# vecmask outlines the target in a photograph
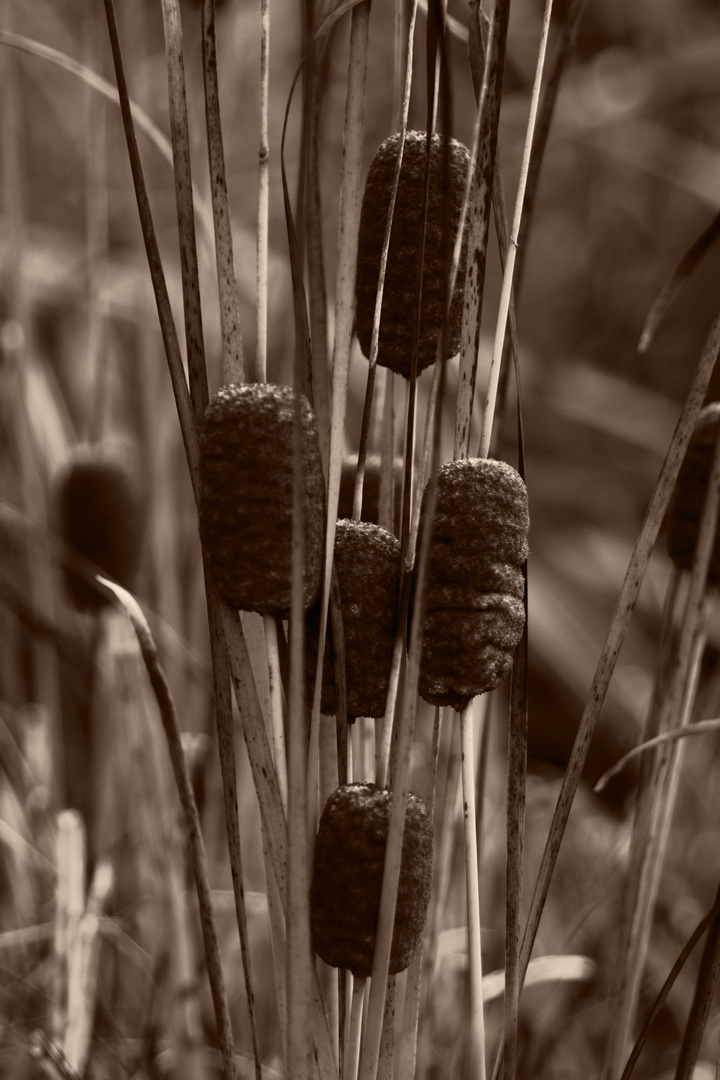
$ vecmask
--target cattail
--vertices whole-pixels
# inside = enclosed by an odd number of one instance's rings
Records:
[[[209,584],[215,595],[234,608],[269,614],[287,614],[291,605],[293,489],[293,430],[294,392],[291,387],[261,383],[223,386],[211,401],[204,416],[200,442],[200,476],[199,525]],[[304,556],[303,604],[306,609],[316,601],[319,591],[323,556],[325,495],[316,421],[307,399],[301,395]]]
[[[83,444],[76,446],[54,482],[54,512],[57,531],[69,547],[123,587],[133,591],[140,560],[146,513],[146,501],[139,456],[132,443],[117,439],[95,444]],[[63,559],[63,582],[70,601],[80,610],[97,610],[107,602],[106,594],[92,583],[90,566],[87,574],[82,574],[79,565],[74,566],[71,559]]]
[[[425,132],[407,132],[393,217],[384,287],[377,362],[406,377],[410,376],[415,297],[422,230],[422,213],[427,139]],[[444,186],[443,140],[434,134],[432,142],[418,359],[418,374],[434,362],[445,311],[446,249],[450,258],[459,225],[470,157],[466,146],[449,139],[449,186]],[[356,319],[358,340],[364,355],[369,358],[382,248],[400,140],[397,134],[381,143],[371,163],[364,193],[360,222],[356,285]],[[466,230],[448,322],[446,357],[459,351],[462,319],[462,294],[468,234]]]
[[[715,445],[720,423],[720,402],[714,402],[704,408],[700,413],[683,461],[667,513],[666,523],[668,551],[674,563],[680,568],[691,570],[699,532],[699,526],[711,471]],[[720,536],[716,534],[708,575],[708,583],[715,585],[720,581]]]
[[[315,846],[311,894],[311,927],[315,949],[322,959],[331,966],[350,969],[356,976],[370,976],[372,968],[391,804],[391,793],[370,783],[355,783],[340,787],[329,797],[321,818]],[[389,970],[392,975],[403,970],[412,962],[421,938],[431,891],[433,852],[432,822],[423,801],[410,793],[407,799],[399,884]]]
[[[334,557],[340,591],[345,647],[345,664],[348,718],[384,716],[397,622],[398,597],[400,576],[400,543],[392,534],[376,525],[361,521],[343,520],[337,523]],[[306,662],[308,691],[312,695],[317,657],[320,612],[318,605],[308,613]],[[321,712],[333,716],[337,710],[334,677],[334,667],[329,630],[324,666]]]
[[[527,557],[529,520],[526,487],[518,473],[506,463],[490,459],[465,459],[446,464],[439,471],[437,481],[437,501],[430,548],[419,685],[420,696],[433,705],[449,705],[461,712],[473,697],[496,687],[509,671],[524,624],[524,581],[521,568]]]

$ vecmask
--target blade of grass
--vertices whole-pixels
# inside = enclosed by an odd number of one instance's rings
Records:
[[[50,63],[81,80],[99,94],[115,105],[121,106],[120,96],[115,88],[104,78],[65,53],[21,35],[0,28],[0,44],[13,48]],[[129,103],[129,108],[136,127],[167,163],[172,167],[173,161],[172,149],[169,140],[139,105],[134,101]],[[210,211],[198,190],[193,188],[193,199],[198,220],[201,226],[202,234],[209,249],[213,248],[213,234]]]
[[[407,59],[400,119],[400,138],[388,204],[386,223],[381,253],[373,321],[366,393],[362,421],[353,499],[353,520],[359,520],[361,516],[363,489],[376,373],[382,305],[389,247],[395,206],[402,164],[408,121],[413,69],[414,35],[417,11],[417,0],[415,0],[411,9],[408,30]]]
[[[206,963],[218,1031],[225,1080],[234,1080],[235,1074],[233,1039],[227,999],[224,985],[221,960],[208,879],[207,862],[197,809],[183,751],[179,723],[173,699],[158,658],[157,650],[143,612],[136,600],[124,589],[105,578],[98,577],[99,583],[104,586],[125,611],[136,635],[158,705],[167,740],[169,754],[185,820],[197,893]]]
[[[690,736],[713,734],[720,729],[720,717],[694,722],[687,728],[671,730],[639,744],[626,754],[614,765],[602,775],[595,785],[594,790],[598,794],[602,792],[610,781],[623,770],[630,761],[639,756],[657,748]]]
[[[369,0],[352,5],[338,224],[338,257],[335,288],[335,334],[333,356],[330,445],[324,572],[319,630],[318,657],[312,706],[308,769],[309,836],[315,837],[318,811],[317,801],[318,781],[317,773],[322,675],[330,597],[332,568],[343,452],[349,366],[353,326],[355,281],[360,213],[365,91],[369,18]],[[329,24],[327,19],[321,29]]]
[[[198,436],[174,322],[140,158],[128,93],[113,0],[104,0],[124,128],[143,235],[163,339],[193,488],[197,499],[198,485],[198,461],[199,455]]]
[[[468,271],[465,279],[455,427],[455,457],[466,457],[468,452],[471,419],[477,369],[481,322],[481,312],[486,268],[490,212],[505,53],[510,5],[509,0],[499,0],[494,8],[489,33],[487,56],[476,119],[473,153],[474,168],[469,209]],[[474,9],[479,0],[473,0]]]
[[[511,296],[513,275],[526,186],[532,147],[553,4],[553,0],[546,0],[543,15],[542,28],[528,122],[524,146],[511,234],[505,262],[502,287],[487,389],[479,453],[478,457],[486,457],[489,451],[506,329]]]
[[[162,7],[165,42],[173,165],[180,250],[181,275],[190,396],[196,421],[199,427],[208,399],[198,265],[192,193],[192,179],[181,22],[179,0],[162,0]]]
[[[295,384],[297,391],[306,394],[312,404],[313,399],[312,386],[312,351],[303,274],[303,258],[298,235],[293,216],[285,168],[284,151],[287,123],[294,90],[303,67],[301,63],[295,76],[288,96],[282,132],[280,153],[282,186],[291,270],[295,324],[296,379]]]
[[[654,779],[648,827],[644,840],[642,868],[628,951],[628,978],[623,1001],[623,1056],[630,1039],[649,943],[654,911],[678,788],[685,743],[676,742],[663,748]],[[689,589],[676,653],[673,659],[671,679],[659,725],[684,727],[690,723],[706,644],[709,598],[706,594],[707,573],[711,558],[720,502],[720,439],[718,441],[700,528]]]
[[[570,811],[599,715],[641,585],[693,428],[702,404],[720,347],[720,317],[712,326],[694,375],[691,387],[670,444],[640,533],[636,541],[598,664],[557,802],[535,885],[521,945],[520,958],[521,974],[526,971]],[[499,1053],[492,1076],[500,1075],[503,1057]]]
[[[306,211],[307,215],[306,245],[308,273],[308,294],[312,347],[312,371],[313,405],[317,420],[321,454],[325,476],[328,474],[330,429],[330,391],[327,293],[323,241],[323,220],[320,175],[321,125],[323,100],[328,77],[328,39],[323,36],[315,38],[316,55],[314,64],[312,85],[313,105],[310,116]]]
[[[616,955],[615,975],[610,997],[609,1016],[609,1035],[605,1050],[602,1080],[609,1080],[620,1072],[624,1050],[624,998],[629,978],[630,948],[634,913],[639,893],[653,790],[656,783],[660,755],[654,754],[651,759],[643,759],[634,803],[628,867],[625,879],[621,923]],[[643,738],[652,737],[658,730],[664,715],[664,705],[668,694],[676,637],[674,629],[677,603],[682,572],[673,566],[663,605],[660,639],[653,690],[643,725]]]
[[[539,182],[561,81],[565,68],[574,48],[578,21],[587,0],[570,0],[562,21],[560,37],[552,62],[548,69],[539,105],[532,153],[528,170],[523,215],[517,242],[517,260],[514,277],[514,289],[516,300],[520,294],[527,255],[528,241],[531,231]]]
[[[673,986],[695,947],[720,910],[717,901],[715,905],[703,918],[699,923],[681,951],[653,1004],[647,1016],[622,1074],[619,1080],[629,1080],[656,1019],[666,1001]]]
[[[162,0],[168,76],[171,127],[181,260],[182,282],[191,402],[196,423],[199,430],[208,400],[199,281],[192,197],[192,182],[181,24],[178,0]],[[206,111],[221,312],[224,369],[230,368],[233,377],[239,380],[243,377],[242,348],[229,216],[217,87],[217,65],[213,3],[206,0],[203,13],[203,64],[206,92]],[[218,726],[223,729],[221,761],[227,832],[237,921],[240,941],[256,1077],[260,1077],[261,1065],[244,898],[243,877],[237,806],[237,788],[233,744],[228,745],[228,737],[233,728],[227,659],[223,656],[214,603],[210,598],[208,607],[215,678],[214,685]]]
[[[403,690],[401,713],[397,729],[391,787],[393,792],[385,857],[378,924],[373,962],[366,1028],[360,1066],[360,1080],[372,1080],[376,1073],[382,1035],[384,1008],[399,878],[405,815],[417,704],[417,694],[424,613],[428,552],[436,499],[436,477],[440,455],[440,423],[445,383],[446,363],[441,359],[439,384],[434,428],[431,476],[427,491],[427,517],[424,522],[421,536],[406,673]],[[441,98],[444,108],[444,131],[450,135],[450,91],[444,39],[440,31],[441,51]],[[404,641],[406,631],[409,591],[407,584],[401,586],[401,605],[398,640]],[[444,358],[447,326],[445,318],[439,344],[439,356]],[[435,10],[435,16],[442,30],[442,10]],[[404,566],[406,584],[412,568],[405,561]],[[446,309],[451,294],[445,296]]]
[[[693,1000],[688,1018],[676,1067],[675,1080],[690,1080],[693,1074],[720,969],[720,888],[716,895],[714,906],[715,913],[708,927],[706,940],[697,977]]]
[[[663,286],[655,300],[646,318],[638,346],[638,352],[644,354],[649,348],[658,327],[669,310],[681,289],[720,235],[720,211],[686,252],[677,267]]]
[[[224,151],[220,114],[215,19],[215,0],[202,0],[202,46],[206,123],[217,272],[220,304],[220,320],[224,369],[232,372],[232,381],[244,382],[245,374],[231,223],[229,210]]]

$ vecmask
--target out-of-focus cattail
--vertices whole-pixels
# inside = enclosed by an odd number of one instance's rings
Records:
[[[329,797],[321,818],[315,846],[311,893],[311,926],[315,949],[322,959],[331,966],[350,969],[356,976],[369,976],[372,969],[392,793],[369,783],[343,785]],[[404,970],[412,961],[421,938],[431,891],[433,854],[432,822],[423,801],[410,793],[407,800],[398,895],[390,962],[390,974]]]
[[[121,439],[110,439],[101,443],[77,445],[55,479],[53,496],[55,525],[58,533],[69,547],[123,587],[133,591],[140,560],[146,513],[146,500],[139,455],[132,443]],[[80,610],[96,610],[108,602],[104,592],[94,586],[88,575],[83,575],[79,566],[74,566],[71,559],[63,559],[63,582],[70,601]]]
[[[666,523],[668,551],[674,563],[680,568],[691,570],[699,532],[699,525],[710,476],[715,445],[720,424],[720,402],[714,402],[704,408],[700,413],[683,461],[667,513]],[[709,584],[717,584],[720,580],[720,533],[716,533],[708,575]]]
[[[200,443],[200,478],[199,523],[209,582],[214,594],[234,608],[269,614],[287,614],[291,605],[293,485],[293,426],[294,392],[291,387],[263,384],[224,385],[210,402],[203,420]],[[325,495],[316,419],[307,399],[301,395],[304,556],[303,607],[314,604],[320,589],[325,523]]]
[[[392,534],[376,525],[361,521],[343,520],[337,523],[334,557],[340,591],[345,645],[345,664],[348,718],[384,716],[396,628],[400,574],[400,543]],[[306,662],[308,691],[312,696],[317,658],[320,611],[317,605],[308,614]],[[333,716],[337,709],[330,630],[325,656],[321,711]]]
[[[425,132],[407,132],[393,218],[384,287],[377,362],[406,377],[410,376],[415,293],[421,241],[421,224],[427,140]],[[443,231],[447,230],[447,249],[450,256],[459,226],[470,154],[465,146],[451,138],[449,148],[449,186],[444,186],[443,145],[440,135],[434,135],[432,144],[418,360],[418,373],[434,362],[444,315],[445,241]],[[400,140],[397,134],[381,143],[371,163],[365,187],[360,224],[356,284],[356,319],[358,340],[365,356],[369,358],[382,248]],[[449,316],[446,355],[451,356],[459,351],[462,314],[462,296],[468,232],[467,227]]]
[[[518,473],[506,463],[491,459],[467,459],[446,464],[438,472],[436,509],[430,549],[419,685],[420,696],[433,705],[449,705],[461,712],[473,697],[496,687],[509,671],[524,624],[524,583],[521,568],[527,557],[529,520],[526,487]]]

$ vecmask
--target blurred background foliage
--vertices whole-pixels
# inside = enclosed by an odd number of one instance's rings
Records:
[[[665,278],[717,212],[720,188],[720,11],[715,0],[585,0],[550,134],[526,259],[519,314],[531,538],[529,621],[531,754],[537,775],[529,791],[528,885],[532,881],[556,791],[636,534],[719,298],[720,246],[712,249],[685,287],[644,356],[636,348],[645,317]],[[41,527],[53,523],[50,480],[77,440],[118,433],[138,441],[146,466],[150,508],[139,595],[155,614],[154,625],[187,731],[212,739],[208,656],[196,520],[149,281],[118,109],[49,61],[0,41],[0,698],[5,729],[23,745],[32,726],[28,702],[45,710],[54,756],[56,805],[75,804],[92,823],[101,797],[93,764],[98,749],[91,690],[93,625],[67,607]],[[605,972],[576,1003],[582,1035],[575,1032],[565,1000],[549,1021],[531,995],[527,1024],[539,1033],[566,1027],[573,1050],[566,1057],[531,1039],[526,1076],[590,1075],[602,1041],[602,1005],[613,957],[606,938],[616,910],[623,839],[622,813],[635,774],[628,768],[601,805],[584,790],[545,918],[544,951],[586,951]],[[222,112],[246,358],[253,363],[258,112],[258,5],[252,0],[224,0],[217,13]],[[678,840],[667,870],[653,958],[660,974],[667,968],[715,891],[720,793],[709,783],[717,753],[711,740],[690,745],[677,821]],[[290,382],[294,329],[280,178],[279,143],[286,98],[300,55],[300,14],[296,0],[271,0],[271,232],[269,379]],[[637,739],[654,675],[660,614],[669,565],[660,540],[586,769],[592,781]],[[0,0],[0,28],[58,50],[113,81],[102,4],[78,0]],[[498,157],[510,206],[514,197],[542,10],[541,0],[513,0]],[[169,131],[160,3],[125,0],[117,5],[131,95],[163,132]],[[333,27],[326,55],[320,150],[326,274],[332,294],[348,21]],[[366,122],[366,164],[391,127],[392,5],[376,0],[372,10]],[[182,323],[172,169],[156,148],[142,139],[142,154],[178,324]],[[198,3],[182,0],[195,183],[201,200],[208,201]],[[200,258],[211,391],[222,381],[213,251],[200,234]],[[451,39],[455,136],[470,143],[474,112],[466,45],[459,34]],[[215,759],[201,741],[198,760],[210,847],[220,874],[225,873]],[[351,369],[347,454],[357,450],[367,365],[357,352]],[[666,1006],[672,1023],[655,1049],[655,1076],[667,1065],[691,984]],[[716,663],[720,641],[713,627],[701,699],[704,717],[718,713]],[[498,852],[486,890],[488,924],[502,934],[502,860]],[[500,285],[499,262],[492,244],[482,330],[491,336]],[[286,154],[291,186],[296,182],[300,119],[298,92],[290,114]],[[499,453],[516,462],[514,394],[509,394]],[[423,126],[424,88],[419,64],[409,123]],[[456,1028],[438,1025],[426,1075],[447,1075],[431,1063]],[[11,926],[17,914],[6,868],[3,918]],[[248,864],[249,889],[263,890],[258,851]],[[256,815],[249,781],[241,791],[248,830]],[[502,725],[494,724],[490,762],[503,757]],[[467,0],[450,0],[449,13],[465,27]],[[550,52],[569,1],[557,0]],[[499,823],[489,816],[487,850],[498,848]],[[451,453],[452,393],[444,428]],[[502,951],[489,944],[493,967],[502,965]],[[494,782],[502,804],[502,765]],[[718,371],[709,396],[720,396]]]

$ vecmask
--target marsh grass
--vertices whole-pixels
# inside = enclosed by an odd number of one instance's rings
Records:
[[[334,14],[304,6],[305,46],[320,25],[300,98],[287,113],[282,194],[280,139],[290,81],[300,59],[298,15],[290,4],[119,4],[114,63],[129,81],[123,120],[133,154],[133,196],[119,111],[106,104],[109,49],[101,6],[0,0],[2,179],[0,233],[0,1072],[3,1076],[293,1076],[320,1075],[371,1078],[476,1077],[481,1017],[487,1070],[510,1077],[619,1076],[640,1028],[645,1041],[634,1076],[692,1075],[694,1060],[717,1062],[717,797],[712,725],[700,727],[668,774],[670,789],[642,780],[646,808],[599,804],[586,785],[639,740],[643,715],[650,738],[669,678],[667,727],[717,716],[717,631],[700,558],[690,586],[674,577],[662,645],[659,627],[668,560],[654,548],[666,504],[720,347],[714,323],[674,435],[678,406],[600,365],[593,341],[611,323],[620,349],[633,348],[662,281],[688,250],[648,318],[662,368],[681,329],[694,343],[674,364],[689,372],[718,305],[710,285],[716,228],[682,191],[704,136],[671,141],[683,94],[692,99],[697,129],[708,123],[717,89],[706,68],[688,62],[720,28],[698,2],[693,20],[672,5],[637,17],[642,50],[618,13],[626,57],[612,51],[609,25],[593,3],[565,5],[550,31],[551,79],[540,109],[545,195],[532,156],[528,183],[534,230],[520,229],[525,295],[516,326],[521,349],[500,404],[492,452],[525,463],[531,508],[527,691],[520,663],[511,682],[466,715],[464,784],[476,794],[480,890],[481,966],[469,962],[463,843],[459,724],[416,701],[418,603],[410,626],[408,664],[398,664],[399,701],[382,724],[358,720],[349,734],[319,712],[319,681],[307,728],[297,640],[288,651],[283,626],[206,602],[193,496],[199,425],[209,389],[249,374],[295,384],[312,375],[329,484],[326,550],[332,551],[336,516],[359,513],[364,453],[378,457],[380,520],[392,524],[395,457],[406,448],[403,531],[407,571],[423,560],[418,497],[441,460],[490,440],[474,397],[485,397],[495,313],[509,303],[489,226],[491,193],[503,239],[500,175],[513,191],[541,25],[530,3],[495,4],[484,71],[478,71],[480,21],[456,4],[436,71],[422,47],[436,5],[417,19],[412,94],[402,101],[408,27],[401,5],[341,4]],[[408,396],[380,371],[373,391],[351,337],[359,202],[368,156],[401,116],[421,129],[430,115],[445,129],[451,85],[455,134],[477,143],[484,188],[468,195],[485,208],[473,225],[487,260],[465,329],[462,357],[418,378]],[[307,922],[307,875],[317,813],[350,766],[355,778],[387,775],[434,806],[435,876],[423,950],[407,973],[386,980],[394,889],[386,885],[373,978],[366,989],[311,961]],[[53,530],[52,478],[76,441],[121,432],[140,444],[152,494],[139,583],[142,631],[167,677],[148,673],[125,607],[90,616],[68,607],[57,566],[69,556]],[[580,150],[629,124],[646,142],[617,141],[614,153],[658,169],[645,122],[648,102],[669,107],[666,141],[689,166],[674,173],[679,195],[658,212],[658,192],[623,173],[613,197],[628,211],[605,254],[597,233],[613,223],[602,208],[578,219],[574,202],[599,195]],[[653,251],[631,313],[608,282],[625,272],[631,218]],[[631,1013],[613,976],[628,960],[638,1019],[621,1032],[612,1016]],[[338,508],[344,459],[357,449],[360,475],[349,510]],[[544,746],[564,775],[525,765],[523,726],[529,712],[529,753]],[[644,906],[642,942],[621,947],[637,886]],[[564,314],[568,329],[555,362],[545,360],[550,324]],[[137,197],[155,293],[151,301],[133,198]],[[649,818],[657,840],[641,872],[642,824]],[[179,723],[167,743],[160,717],[172,697]],[[398,858],[403,816],[397,809],[387,859]],[[513,432],[521,371],[524,440]],[[559,742],[562,721],[578,728],[575,750]],[[323,591],[323,624],[332,610],[329,561]],[[474,38],[475,90],[461,38]],[[149,134],[162,156],[132,142],[135,129]],[[689,376],[657,377],[687,395]],[[285,232],[292,217],[294,288]],[[598,172],[612,188],[614,169],[607,159]],[[656,55],[668,61],[661,95]],[[504,969],[515,973],[505,1009]],[[581,342],[597,370],[575,357]]]

